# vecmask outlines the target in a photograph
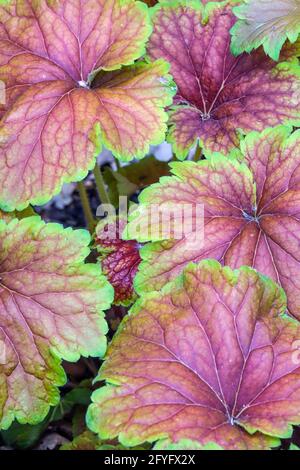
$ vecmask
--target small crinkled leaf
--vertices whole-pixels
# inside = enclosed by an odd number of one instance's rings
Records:
[[[0,422],[0,428],[7,429],[15,418],[21,423],[37,424],[47,415],[50,406],[56,405],[59,399],[59,392],[57,387],[65,383],[65,374],[61,364],[61,358],[74,363],[81,356],[101,356],[105,353],[107,325],[103,317],[103,310],[109,308],[113,298],[113,290],[96,265],[83,263],[89,252],[90,235],[84,230],[64,229],[57,224],[46,224],[38,217],[30,217],[20,221],[15,219],[9,223],[0,222]]]
[[[239,54],[245,51],[248,52],[262,45],[266,53],[274,60],[278,60],[282,46],[287,39],[291,42],[295,42],[300,32],[300,0],[247,0],[242,4],[232,10],[239,19],[231,30],[232,38],[231,48],[234,54]]]
[[[163,108],[171,103],[175,89],[170,83],[167,64],[161,60],[153,64],[133,63],[143,55],[151,29],[147,6],[134,0],[13,0],[8,6],[0,6],[0,78],[6,85],[7,99],[0,127],[0,207],[4,210],[24,209],[28,203],[41,205],[59,191],[64,182],[82,180],[95,163],[95,157],[104,143],[118,158],[127,160],[144,156],[150,145],[160,143],[165,137],[167,115]]]
[[[73,441],[67,443],[60,447],[60,450],[65,451],[89,451],[98,450],[101,445],[101,441],[97,435],[88,430],[87,430],[80,434],[79,436],[75,437]]]
[[[91,390],[82,386],[78,386],[78,387],[72,390],[63,396],[60,400],[59,404],[52,410],[51,415],[51,422],[62,420],[68,413],[70,413],[75,406],[85,406],[85,407],[89,404],[91,395]]]
[[[60,447],[60,450],[67,451],[65,450],[77,451],[108,450],[114,451],[117,450],[128,450],[127,448],[115,442],[107,442],[100,440],[98,436],[90,431],[88,429],[75,438],[71,443],[67,443]],[[140,446],[130,450],[146,450],[146,446],[145,448]]]
[[[139,252],[139,244],[134,240],[122,240],[122,233],[126,224],[124,220],[113,217],[108,220],[104,220],[99,223],[96,229],[96,246],[100,255],[102,270],[113,287],[115,292],[114,303],[117,305],[122,305],[126,306],[132,304],[136,298],[136,294],[133,285],[134,278],[141,260]]]
[[[203,445],[213,442],[226,449],[265,449],[279,445],[279,438],[290,437],[293,425],[300,422],[300,383],[299,346],[300,330],[298,322],[280,314],[286,310],[284,291],[272,281],[246,266],[234,272],[228,267],[223,268],[216,260],[207,260],[197,264],[189,264],[180,276],[159,292],[153,292],[142,296],[124,320],[118,334],[114,337],[99,375],[100,380],[106,379],[109,385],[94,392],[87,418],[89,427],[103,438],[118,438],[123,445],[133,446],[145,441],[153,442],[168,439],[174,443],[187,439],[196,441]]]
[[[197,141],[207,150],[226,153],[233,148],[238,146],[241,135],[254,130],[258,131],[281,124],[300,125],[300,68],[296,57],[299,46],[282,54],[282,62],[278,64],[266,57],[262,47],[250,55],[245,53],[236,58],[230,51],[230,31],[236,20],[230,5],[222,3],[210,3],[204,8],[200,2],[188,2],[183,0],[169,3],[162,2],[160,8],[155,8],[153,16],[154,30],[149,42],[148,51],[151,58],[164,58],[171,64],[170,70],[178,89],[173,108],[170,113],[170,129],[169,138],[179,159],[184,159]],[[295,54],[294,60],[290,55]]]
[[[297,445],[293,444],[291,444],[289,448],[289,450],[299,451],[300,449]]]
[[[274,129],[267,129],[260,134],[255,132],[249,134],[241,143],[241,153],[242,163],[235,159],[216,154],[209,156],[207,160],[199,162],[180,162],[170,164],[174,176],[163,178],[159,184],[151,186],[142,192],[140,199],[142,209],[137,214],[133,213],[125,235],[134,237],[143,242],[152,240],[151,217],[148,221],[148,210],[151,204],[163,204],[167,202],[182,210],[181,204],[189,204],[191,208],[203,203],[204,211],[204,237],[203,244],[191,243],[195,236],[195,230],[186,230],[181,238],[149,243],[139,251],[142,259],[135,283],[137,292],[156,290],[178,275],[187,263],[212,257],[233,268],[248,265],[270,277],[281,285],[287,293],[289,313],[300,320],[300,224],[299,215],[300,193],[300,130],[292,133],[289,127],[280,126]],[[141,235],[135,230],[137,222],[146,228]]]

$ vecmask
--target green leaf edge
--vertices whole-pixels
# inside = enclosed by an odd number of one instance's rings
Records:
[[[210,451],[214,451],[225,450],[220,446],[214,442],[210,442],[202,446],[199,442],[188,439],[182,439],[175,443],[173,443],[167,439],[165,440],[158,441],[158,443],[154,445],[153,450],[168,450],[166,451],[175,450],[197,450]]]
[[[282,306],[279,314],[284,320],[292,323],[297,329],[300,323],[283,314],[286,312],[286,296],[284,290],[268,277],[261,274],[254,269],[247,266],[243,266],[238,269],[233,270],[227,266],[223,266],[217,261],[213,259],[205,259],[196,264],[192,262],[186,265],[182,273],[164,286],[160,291],[155,291],[144,293],[143,298],[139,298],[135,303],[127,315],[122,321],[114,338],[117,338],[120,333],[126,328],[126,324],[132,316],[138,316],[141,307],[144,299],[149,299],[156,298],[157,295],[165,295],[182,287],[186,271],[191,270],[195,270],[206,267],[212,272],[222,271],[227,281],[234,286],[238,281],[238,277],[241,272],[253,273],[261,279],[261,281],[269,285],[271,289],[277,291],[281,298],[281,302]],[[102,429],[98,429],[93,416],[97,415],[98,407],[97,403],[99,399],[111,398],[113,392],[118,388],[122,386],[122,381],[114,379],[101,375],[102,366],[96,379],[98,381],[106,380],[106,385],[92,393],[92,403],[87,410],[86,420],[88,428],[95,433],[102,439],[113,439],[117,437],[120,443],[127,447],[132,447],[140,444],[144,442],[138,438],[127,439],[123,432],[116,434],[111,434]],[[244,429],[246,433],[252,435],[257,432],[269,438],[269,449],[280,446],[280,438],[290,438],[293,432],[293,425],[300,425],[300,415],[296,422],[286,424],[286,431],[275,435],[264,433],[253,427],[241,425],[239,427]],[[154,448],[158,449],[162,449],[166,442],[170,445],[175,445],[179,443],[172,442],[166,432],[149,437],[146,442],[156,443]],[[192,441],[194,445],[196,443],[202,445],[196,441]],[[187,441],[185,438],[180,441]]]
[[[244,52],[250,52],[258,47],[262,46],[266,54],[275,61],[278,61],[282,47],[287,39],[292,44],[296,42],[298,37],[300,33],[300,22],[295,31],[287,30],[280,40],[276,44],[276,45],[273,49],[270,45],[268,36],[266,34],[263,38],[252,41],[247,40],[248,44],[244,46],[240,45],[238,38],[240,28],[243,26],[245,21],[247,21],[246,15],[248,6],[252,0],[244,0],[243,4],[233,8],[233,12],[238,19],[234,26],[231,29],[232,40],[231,43],[231,52],[236,56]]]
[[[189,147],[183,148],[177,146],[175,139],[172,134],[176,127],[175,124],[169,126],[169,132],[167,136],[167,141],[173,145],[175,155],[180,161],[185,160],[191,150],[198,144],[202,149],[205,155],[211,152],[205,145],[202,139],[198,137],[194,141]],[[286,61],[277,64],[272,70],[278,70],[282,69],[286,74],[291,74],[298,79],[300,88],[300,66],[295,62],[290,62]],[[297,113],[299,117],[289,119],[285,119],[282,123],[274,127],[276,128],[280,126],[289,126],[300,127],[300,105]],[[258,131],[252,131],[248,133],[237,127],[236,134],[240,143],[249,135],[253,134],[253,132],[260,132]],[[183,109],[183,106],[172,106],[169,111],[170,120],[172,119],[172,115],[176,113],[178,109]],[[236,151],[237,147],[228,151],[230,155],[232,151]],[[190,106],[185,106],[188,108]]]
[[[79,168],[76,173],[71,176],[66,175],[61,177],[52,191],[37,193],[31,198],[22,203],[16,204],[0,199],[0,209],[6,212],[12,212],[15,210],[21,211],[25,209],[30,205],[43,205],[55,196],[60,193],[63,184],[68,183],[82,181],[95,166],[96,158],[100,153],[104,146],[113,153],[116,158],[123,161],[130,161],[135,158],[142,159],[149,151],[151,145],[158,145],[164,140],[167,130],[167,123],[169,116],[164,107],[171,105],[173,101],[173,97],[176,92],[176,85],[174,84],[172,76],[168,72],[170,67],[168,63],[162,59],[160,59],[152,63],[140,62],[134,66],[135,68],[148,67],[150,68],[154,65],[160,65],[162,70],[162,78],[166,79],[165,91],[166,89],[165,97],[159,109],[162,123],[164,123],[161,127],[155,138],[149,144],[145,144],[144,148],[132,155],[127,155],[116,152],[112,144],[105,137],[101,129],[100,122],[96,123],[92,131],[88,137],[94,145],[94,152],[86,169],[83,170]]]
[[[136,159],[142,159],[149,151],[151,145],[159,145],[164,141],[167,130],[167,124],[169,117],[169,113],[164,109],[173,103],[173,98],[177,91],[177,87],[172,77],[169,73],[170,67],[169,63],[163,59],[159,59],[153,62],[145,60],[134,65],[131,67],[136,68],[159,66],[161,67],[161,76],[165,81],[165,95],[160,105],[157,105],[157,110],[159,110],[160,118],[162,124],[160,129],[152,140],[141,149],[133,154],[127,154],[121,153],[115,150],[113,144],[102,134],[100,123],[96,124],[95,134],[98,142],[99,142],[112,152],[115,157],[120,160],[126,162]]]
[[[99,334],[103,335],[102,341],[99,341],[99,348],[93,352],[85,350],[71,354],[67,352],[63,354],[50,347],[49,350],[53,361],[51,369],[49,372],[53,378],[51,394],[49,397],[49,403],[45,403],[28,418],[21,412],[12,410],[6,417],[0,417],[0,429],[7,430],[14,420],[22,424],[36,425],[42,422],[49,412],[50,408],[58,403],[60,399],[60,395],[58,387],[62,386],[66,383],[67,377],[62,365],[62,360],[66,360],[70,362],[77,362],[80,357],[104,357],[107,347],[107,342],[106,335],[108,331],[108,327],[104,315],[104,310],[110,306],[112,302],[114,294],[112,286],[108,282],[97,265],[90,264],[83,264],[90,251],[89,246],[91,239],[89,232],[83,229],[73,230],[71,227],[66,229],[61,225],[57,223],[46,223],[38,216],[20,219],[13,219],[7,223],[0,219],[0,234],[8,229],[15,232],[18,228],[30,230],[33,235],[38,233],[42,228],[46,228],[44,235],[57,234],[64,234],[70,238],[70,242],[78,243],[79,249],[77,253],[77,259],[72,262],[72,268],[77,268],[76,273],[88,273],[93,275],[101,288],[103,295],[103,304],[95,304],[96,313],[99,318]]]

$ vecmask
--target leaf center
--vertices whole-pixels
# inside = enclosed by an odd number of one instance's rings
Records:
[[[87,82],[83,80],[79,81],[77,83],[79,87],[87,89],[90,89],[90,87],[88,83],[89,82]]]
[[[256,209],[255,208],[254,214],[249,214],[245,211],[243,211],[243,216],[247,221],[254,222],[258,224],[259,224],[259,216],[257,216],[256,211]]]
[[[203,121],[207,121],[211,118],[210,113],[205,113],[201,112],[200,114],[202,122]]]

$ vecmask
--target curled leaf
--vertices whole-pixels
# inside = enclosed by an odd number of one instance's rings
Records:
[[[242,4],[233,9],[235,14],[239,19],[233,27],[231,31],[232,35],[232,42],[231,47],[234,54],[238,54],[245,51],[249,52],[253,49],[262,45],[266,53],[274,60],[278,60],[282,46],[287,39],[292,43],[296,41],[300,32],[300,0],[247,0]]]
[[[97,435],[86,429],[83,433],[76,437],[74,439],[72,442],[67,443],[60,447],[60,450],[65,451],[69,450],[74,451],[83,451],[102,450],[107,451],[109,450],[113,451],[122,450],[130,450],[121,445],[120,445],[115,442],[111,441],[106,442],[101,441]],[[131,450],[146,450],[146,447],[137,447]]]
[[[178,88],[174,105],[170,113],[170,129],[169,138],[179,159],[185,159],[190,149],[199,141],[204,149],[225,153],[238,146],[241,135],[254,130],[261,131],[267,127],[282,124],[300,125],[300,68],[296,57],[299,52],[299,45],[292,51],[287,49],[282,55],[282,61],[279,65],[266,57],[262,48],[251,54],[245,54],[235,57],[230,50],[230,31],[236,20],[229,3],[210,3],[204,8],[200,1],[189,2],[177,0],[173,2],[162,2],[160,8],[156,8],[153,15],[154,31],[149,41],[148,52],[152,59],[164,58],[171,64],[171,72]]]
[[[74,440],[61,446],[59,450],[66,451],[89,451],[98,450],[102,443],[101,442],[99,438],[94,434],[88,430],[87,430],[80,434],[81,435],[75,437]]]
[[[126,223],[124,220],[117,218],[111,218],[113,219],[101,221],[98,225],[96,231],[96,245],[100,254],[102,270],[107,277],[110,283],[114,288],[115,294],[114,303],[117,305],[122,305],[126,306],[132,304],[136,298],[136,294],[134,289],[133,282],[136,273],[141,260],[139,252],[139,244],[134,240],[122,240],[121,236]]]
[[[0,428],[7,429],[15,418],[21,423],[36,424],[43,420],[52,405],[56,405],[59,400],[59,393],[57,387],[63,385],[66,379],[61,363],[61,358],[74,363],[81,356],[102,356],[105,352],[107,327],[102,311],[110,307],[113,297],[113,290],[95,264],[83,264],[89,252],[90,237],[86,231],[65,229],[56,224],[46,224],[37,217],[31,217],[19,221],[15,219],[9,223],[0,222],[0,417]]]
[[[168,439],[172,444],[184,440],[191,440],[203,445],[213,442],[224,449],[265,449],[279,445],[279,438],[288,437],[292,434],[292,424],[300,423],[300,380],[299,349],[300,328],[297,322],[281,315],[285,309],[285,294],[277,285],[246,266],[234,272],[227,267],[223,268],[215,260],[188,265],[180,276],[161,291],[143,295],[123,322],[123,326],[113,340],[99,375],[100,380],[106,379],[109,384],[93,393],[93,402],[88,411],[88,423],[93,432],[98,432],[101,438],[118,438],[123,445],[133,446],[145,441],[153,442]]]
[[[104,169],[104,178],[109,188],[109,198],[116,208],[119,206],[119,196],[125,196],[130,197],[149,185],[158,181],[160,177],[169,174],[169,168],[167,163],[159,161],[153,156],[149,156],[142,159],[142,160],[123,167],[114,172],[109,168]]]

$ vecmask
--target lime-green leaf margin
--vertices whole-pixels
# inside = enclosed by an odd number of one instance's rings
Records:
[[[60,400],[58,388],[66,383],[66,376],[61,364],[62,359],[75,363],[81,356],[104,357],[107,345],[106,334],[108,330],[103,311],[110,307],[114,296],[113,289],[101,272],[100,266],[93,264],[86,264],[85,259],[89,255],[91,238],[87,230],[64,229],[61,225],[54,223],[47,224],[35,215],[21,220],[15,219],[7,223],[0,219],[0,298],[3,294],[7,302],[13,292],[14,298],[26,301],[26,311],[20,314],[20,325],[15,317],[13,324],[5,320],[5,304],[0,303],[2,309],[0,330],[3,325],[10,339],[9,365],[0,365],[0,429],[8,429],[14,419],[23,424],[37,424],[43,420],[48,413],[51,406],[55,406]],[[19,360],[18,367],[14,364],[15,358],[13,351],[17,351],[18,357],[25,357],[26,361]],[[53,275],[56,279],[52,293],[48,278]],[[78,306],[72,309],[72,295],[78,301]],[[36,350],[36,365],[35,356],[29,347],[31,341]],[[84,331],[75,330],[79,324],[84,324]],[[28,325],[21,336],[23,320]],[[60,329],[65,317],[66,330]],[[24,296],[27,281],[29,290],[28,295]],[[30,312],[31,296],[34,309]],[[47,320],[52,327],[48,332]],[[66,251],[65,261],[61,259]],[[57,293],[61,296],[59,301],[56,297]],[[56,314],[58,324],[53,318]],[[53,331],[53,320],[56,327]],[[29,368],[29,357],[32,363]],[[23,270],[22,276],[17,274]],[[44,316],[43,322],[39,314]]]
[[[278,61],[282,47],[287,39],[293,44],[297,41],[300,31],[300,1],[299,4],[299,9],[294,12],[290,11],[290,16],[296,19],[291,26],[287,23],[285,26],[281,25],[281,30],[276,35],[276,27],[280,21],[284,22],[284,17],[279,16],[269,19],[261,17],[260,4],[260,0],[245,0],[242,4],[233,8],[233,12],[237,16],[238,20],[231,30],[232,37],[231,50],[234,55],[238,55],[244,52],[250,52],[258,47],[263,46],[265,53],[270,56],[273,60]],[[256,21],[252,18],[253,14],[257,14]],[[270,0],[270,9],[272,12],[272,1]],[[247,30],[253,23],[252,29]],[[298,17],[299,20],[297,24]]]

